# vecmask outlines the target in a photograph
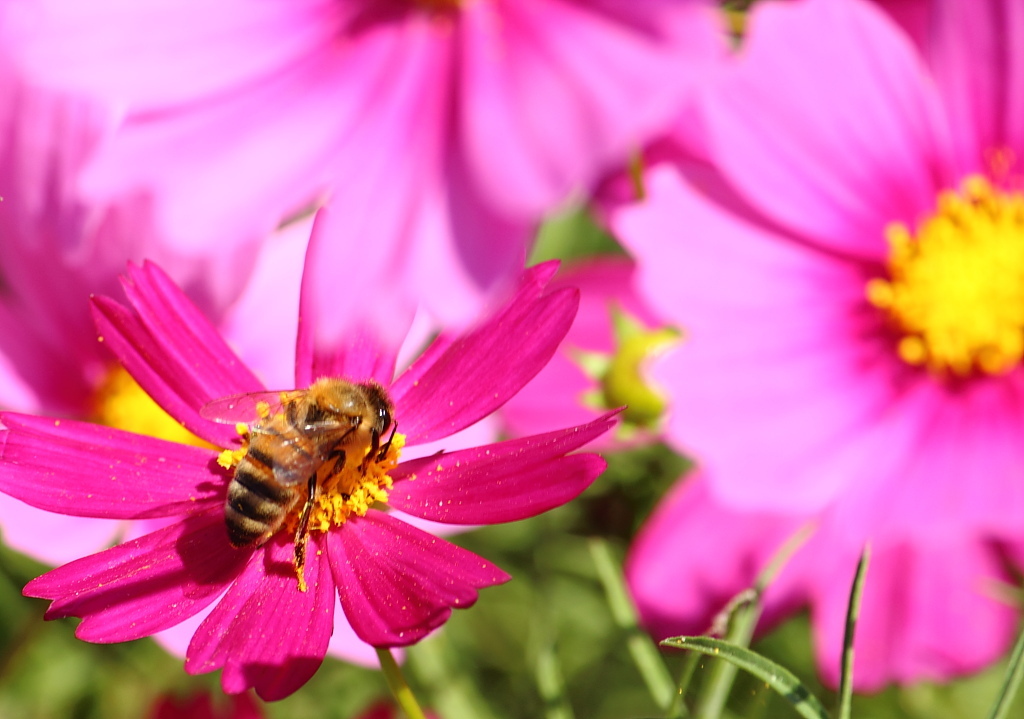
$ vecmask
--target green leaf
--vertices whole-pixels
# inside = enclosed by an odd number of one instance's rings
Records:
[[[746,671],[763,681],[781,696],[792,704],[800,715],[809,719],[828,719],[829,715],[823,705],[791,672],[780,665],[748,649],[717,639],[706,637],[690,637],[682,636],[667,639],[661,642],[662,646],[689,650],[725,660]]]
[[[1013,649],[1005,677],[998,697],[990,714],[990,719],[1003,719],[1007,716],[1012,702],[1019,688],[1022,676],[1024,676],[1024,632],[1023,630]]]
[[[851,709],[855,629],[859,614],[863,590],[863,584],[870,557],[870,546],[865,546],[859,561],[851,590],[847,611],[844,635],[843,649],[841,657],[841,672],[838,695],[837,715],[839,719],[849,719]]]

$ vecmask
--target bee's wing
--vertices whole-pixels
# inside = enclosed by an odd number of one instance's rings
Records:
[[[252,423],[280,412],[285,404],[301,396],[304,390],[291,390],[287,391],[269,391],[246,393],[222,397],[205,404],[200,410],[200,414],[203,418],[225,424]]]
[[[283,485],[289,486],[304,482],[325,462],[332,458],[332,452],[345,437],[354,430],[353,426],[335,421],[326,421],[307,425],[304,434],[288,436],[278,434],[273,426],[267,427],[258,427],[253,431],[274,434],[283,447],[290,447],[288,451],[275,452],[272,458],[268,458],[276,479]],[[310,442],[310,434],[321,435]]]

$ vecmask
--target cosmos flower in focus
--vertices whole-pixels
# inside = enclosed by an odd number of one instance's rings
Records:
[[[566,0],[294,0],[253,4],[244,0],[218,2],[216,12],[199,0],[102,0],[86,8],[74,0],[12,0],[6,41],[33,79],[127,102],[127,121],[83,178],[91,193],[101,196],[141,186],[152,192],[163,229],[200,249],[214,241],[224,246],[246,229],[266,233],[286,216],[330,196],[341,225],[316,268],[361,266],[351,292],[333,298],[344,318],[385,275],[447,325],[473,318],[485,291],[520,271],[536,221],[575,190],[584,189],[670,120],[708,62],[718,59],[725,45],[714,2],[706,0],[648,0],[642,3]]]
[[[201,314],[155,264],[130,269],[124,284],[130,307],[103,296],[93,300],[98,333],[142,388],[183,426],[223,451],[183,445],[80,422],[1,412],[0,490],[45,510],[68,514],[126,519],[159,518],[171,521],[162,529],[63,566],[28,583],[25,594],[53,600],[46,618],[83,617],[75,633],[84,640],[107,643],[140,638],[183,622],[212,606],[192,638],[184,665],[191,674],[223,669],[222,686],[231,694],[253,687],[267,701],[287,696],[308,680],[321,663],[333,630],[336,600],[359,639],[379,648],[412,644],[445,622],[452,609],[473,605],[478,589],[507,581],[508,575],[489,562],[374,507],[379,503],[421,519],[454,524],[487,524],[524,519],[565,503],[584,490],[605,467],[602,459],[594,454],[567,454],[606,432],[615,422],[609,415],[583,425],[480,447],[397,462],[400,447],[441,440],[491,414],[547,363],[572,322],[578,300],[573,290],[545,291],[555,265],[531,267],[522,277],[511,299],[462,337],[443,335],[393,381],[396,350],[360,335],[327,356],[308,341],[309,323],[300,323],[295,385],[305,387],[322,374],[378,384],[390,396],[400,432],[380,455],[368,454],[361,473],[348,463],[324,477],[310,515],[304,567],[293,544],[297,507],[284,527],[260,546],[232,547],[225,526],[225,496],[233,470],[250,445],[246,429],[205,418],[203,408],[217,398],[266,390]]]
[[[672,398],[668,439],[701,465],[711,503],[724,511],[768,515],[793,525],[815,518],[828,549],[813,556],[851,576],[859,548],[869,538],[878,549],[876,579],[909,614],[934,624],[958,600],[985,614],[986,625],[959,663],[948,659],[916,622],[893,620],[888,664],[876,651],[858,655],[858,680],[871,685],[965,672],[993,659],[1011,638],[1012,622],[987,598],[980,577],[1001,576],[992,541],[1018,542],[1024,526],[1024,369],[1024,196],[1021,170],[1024,87],[1009,69],[1022,66],[1024,16],[1001,11],[1001,2],[928,2],[932,20],[908,35],[879,5],[858,0],[801,0],[755,5],[742,48],[700,106],[711,163],[695,182],[687,167],[661,163],[646,174],[647,200],[612,212],[616,233],[638,258],[640,285],[652,308],[684,330],[686,340],[653,370]],[[634,566],[633,580],[645,613],[694,618],[693,608],[668,602]],[[805,584],[802,597],[821,613],[819,628],[841,621],[841,602],[812,597],[816,590]],[[869,628],[891,614],[870,602],[861,615]],[[725,555],[739,567],[751,553],[747,546]],[[818,636],[819,647],[838,641],[834,632]],[[681,561],[674,565],[683,577],[693,566]]]

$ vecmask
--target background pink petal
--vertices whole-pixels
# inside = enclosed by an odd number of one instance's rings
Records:
[[[646,522],[630,548],[625,568],[627,582],[644,624],[656,638],[707,633],[716,617],[738,593],[752,586],[758,575],[789,537],[798,531],[805,520],[762,512],[737,512],[716,500],[703,476],[699,475],[678,483],[662,501],[655,512]],[[770,586],[766,596],[768,606],[760,626],[771,625],[795,609],[802,599],[788,582],[778,581]]]
[[[264,2],[256,6],[239,0],[228,0],[213,7],[197,0],[151,0],[143,4],[126,0],[99,0],[86,6],[71,0],[9,1],[9,32],[4,42],[17,53],[26,69],[37,79],[62,86],[111,96],[147,108],[176,102],[191,101],[267,73],[308,53],[309,48],[327,40],[337,31],[337,14],[326,0],[299,0],[295,2]]]
[[[810,248],[715,206],[666,167],[650,172],[646,202],[614,214],[613,228],[638,259],[639,282],[653,308],[683,330],[683,342],[654,365],[655,380],[673,397],[667,432],[672,444],[694,455],[711,473],[710,477],[722,499],[741,507],[804,513],[822,508],[853,482],[881,473],[879,463],[899,462],[915,447],[917,408],[928,400],[915,393],[917,375],[895,358],[876,311],[864,300],[864,287],[872,269]],[[909,406],[904,411],[890,411],[902,400]]]
[[[382,647],[407,646],[421,639],[446,621],[453,608],[466,608],[476,602],[477,589],[506,582],[510,577],[492,564],[472,553],[426,533],[378,511],[371,510],[365,517],[350,520],[341,530],[328,532],[327,541],[332,569],[346,617],[358,636],[369,644]]]
[[[4,494],[0,494],[0,526],[4,545],[53,566],[77,559],[93,551],[111,546],[124,530],[124,523],[116,520],[85,519],[41,510]]]
[[[446,344],[443,351],[428,350],[392,385],[392,396],[396,405],[396,414],[410,445],[437,440],[466,427],[497,409],[514,394],[546,364],[567,332],[578,306],[578,291],[565,289],[546,292],[545,288],[557,265],[549,263],[527,270],[510,300],[473,330]],[[447,402],[437,402],[438,397],[450,398]]]
[[[565,503],[579,495],[607,467],[604,459],[594,454],[566,455],[607,432],[616,422],[613,413],[588,424],[549,433],[403,462],[391,474],[396,484],[389,494],[388,505],[415,516],[435,521],[459,524],[485,524],[514,521],[536,515]]]
[[[311,218],[292,223],[267,239],[261,247],[251,276],[238,300],[229,308],[218,327],[264,386],[271,388],[292,388],[295,380],[295,343],[299,314],[299,298],[303,263],[312,223]]]
[[[368,105],[384,104],[392,94],[371,95],[397,60],[396,38],[383,37],[381,42],[361,43],[355,57],[340,56],[332,46],[266,79],[201,103],[142,115],[131,115],[82,176],[83,189],[89,197],[101,199],[119,195],[133,188],[146,188],[156,200],[154,210],[158,224],[182,251],[197,256],[213,244],[226,249],[268,234],[287,216],[306,210],[324,197],[331,179],[338,173],[356,174],[362,169],[345,163],[364,160],[368,150],[361,143],[377,144],[359,124]],[[338,86],[337,73],[348,61],[366,68],[366,72],[353,75],[350,82]]]
[[[305,593],[298,590],[294,564],[294,546],[287,533],[279,533],[253,555],[253,559],[198,629],[189,647],[185,667],[189,673],[198,674],[223,668],[222,685],[226,693],[239,693],[251,687],[266,701],[278,700],[291,694],[306,682],[318,669],[326,652],[333,625],[334,589],[321,535],[310,534],[305,572],[308,589]]]
[[[213,504],[219,504],[226,488],[226,476],[215,464],[216,454],[210,450],[148,437],[89,423],[0,412],[4,429],[0,430],[0,491],[40,508],[69,515],[124,519],[181,515],[205,511]]]
[[[952,532],[925,542],[889,545],[875,542],[864,586],[864,592],[854,647],[856,660],[855,687],[862,691],[875,691],[892,682],[944,681],[979,670],[995,661],[1011,646],[1016,624],[1016,611],[996,596],[997,583],[1010,581],[993,547],[985,540]],[[836,686],[849,591],[857,558],[855,552],[842,559],[842,549],[834,545],[829,551],[818,550],[815,568],[806,572],[813,585],[812,614],[818,663],[827,682]]]
[[[910,537],[929,537],[961,532],[1016,534],[1024,521],[1024,452],[1018,439],[1024,411],[1024,373],[1018,370],[1009,375],[980,379],[965,387],[947,388],[927,381],[916,389],[921,401],[900,400],[890,414],[903,414],[918,427],[908,444],[890,430],[878,447],[886,447],[873,470],[848,488],[842,501],[829,511],[835,514],[835,522],[853,534],[870,535],[891,542]]]
[[[857,0],[809,0],[791,3],[767,3],[754,8],[749,20],[749,33],[733,70],[717,91],[709,92],[705,110],[718,164],[744,197],[768,216],[819,244],[863,258],[876,259],[887,253],[883,230],[890,221],[913,222],[934,206],[935,191],[958,180],[945,161],[949,156],[946,133],[935,89],[927,80],[927,71],[908,39],[877,8]]]
[[[893,17],[916,43],[934,79],[950,123],[958,171],[962,174],[991,170],[1007,160],[994,158],[993,151],[1011,150],[1018,158],[1024,150],[1024,93],[1021,89],[1024,72],[1024,7],[1013,0],[879,0],[878,4]]]
[[[533,0],[466,4],[460,18],[461,82],[458,135],[471,175],[491,204],[509,214],[538,214],[564,199],[571,190],[591,184],[600,172],[624,161],[628,152],[668,125],[702,67],[724,50],[724,37],[708,4],[700,2],[567,2],[563,0]]]
[[[24,591],[26,595],[54,600],[46,614],[47,619],[75,616],[83,618],[76,631],[77,636],[86,641],[106,643],[136,639],[173,626],[203,609],[221,593],[248,560],[251,552],[232,549],[228,543],[222,514],[214,511],[204,516],[191,518],[131,541],[60,567],[28,583]]]

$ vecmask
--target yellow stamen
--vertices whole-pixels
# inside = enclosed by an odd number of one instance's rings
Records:
[[[93,420],[104,425],[175,442],[204,447],[212,447],[191,433],[159,407],[121,366],[117,366],[111,370],[96,395]]]
[[[405,435],[395,433],[387,454],[382,460],[370,462],[364,475],[360,472],[363,458],[357,457],[347,461],[343,468],[330,468],[330,473],[321,480],[318,494],[310,515],[309,526],[310,531],[326,532],[333,526],[340,526],[353,516],[362,517],[376,503],[386,503],[389,491],[392,487],[392,479],[387,473],[397,465],[401,450],[405,443]]]
[[[886,312],[901,335],[896,350],[903,361],[942,376],[968,377],[975,374],[996,375],[1012,370],[1024,356],[1024,194],[999,190],[982,177],[969,177],[957,192],[947,191],[939,195],[935,214],[923,222],[914,236],[902,223],[889,227],[886,234],[890,247],[888,279],[873,279],[865,286],[868,302]]]

